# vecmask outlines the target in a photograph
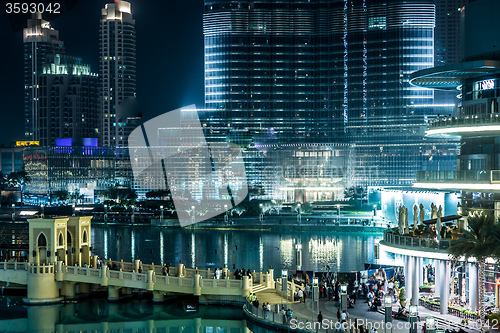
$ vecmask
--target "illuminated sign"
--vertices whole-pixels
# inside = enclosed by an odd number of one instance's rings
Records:
[[[480,84],[480,89],[483,90],[490,90],[495,88],[495,81],[492,79],[488,79],[490,80],[484,80],[479,82]]]
[[[39,141],[16,141],[15,146],[16,147],[36,146],[39,146]]]

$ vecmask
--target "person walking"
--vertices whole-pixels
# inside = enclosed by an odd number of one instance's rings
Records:
[[[323,319],[323,316],[321,311],[320,311],[317,317],[317,321],[320,323],[322,323]]]

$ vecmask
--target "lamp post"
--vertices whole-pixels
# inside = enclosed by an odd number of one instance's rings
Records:
[[[340,298],[341,303],[340,306],[342,311],[347,310],[347,286],[346,284],[342,284],[341,287],[341,295],[340,293],[341,299]]]
[[[108,208],[107,204],[105,204],[104,207],[104,218],[105,222],[107,222],[108,216],[107,208]]]
[[[131,208],[132,208],[132,212],[131,221],[134,222],[135,222],[135,205],[132,205]]]
[[[316,315],[320,314],[319,313],[319,292],[318,279],[317,277],[313,277],[313,285],[312,304],[313,322],[314,320],[314,313],[315,315],[314,306],[314,301],[318,302],[317,303],[317,308]]]
[[[429,333],[436,333],[435,320],[435,318],[430,316],[431,317],[426,317],[426,332]]]
[[[302,262],[302,254],[301,249],[302,251],[302,246],[300,243],[296,243],[298,244],[295,244],[296,254],[296,259],[297,271],[301,270]]]
[[[75,216],[75,203],[73,203],[72,206],[72,216]]]
[[[10,205],[12,206],[12,221],[15,221],[15,204]]]
[[[337,204],[337,216],[338,224],[340,224],[340,204]]]
[[[286,304],[287,304],[286,309],[288,309],[288,289],[287,276],[288,274],[287,270],[282,270],[281,273],[281,303],[283,308],[283,292],[285,292]]]
[[[41,204],[41,218],[44,218],[44,204]]]
[[[299,226],[301,222],[301,205],[302,204],[298,203],[298,212],[297,219]]]
[[[387,295],[384,300],[385,308],[385,331],[387,332],[388,323],[392,323],[392,297],[393,296]],[[392,331],[392,324],[391,325],[391,333]]]
[[[260,219],[259,219],[262,225],[263,221],[263,204],[261,203],[259,204],[260,210]]]
[[[410,305],[409,308],[409,318],[410,328],[409,333],[417,333],[418,325],[417,318],[418,320],[418,310],[417,305]]]
[[[162,223],[163,219],[164,210],[164,206],[162,204],[160,207],[160,223]]]
[[[224,220],[225,224],[228,224],[228,214],[227,205],[224,205],[225,214],[224,216]]]
[[[195,223],[195,214],[196,216],[195,206],[191,206],[193,214],[192,217],[192,223]]]

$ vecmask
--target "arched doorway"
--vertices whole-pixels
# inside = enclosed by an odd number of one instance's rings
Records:
[[[37,242],[37,250],[39,258],[38,263],[41,264],[46,264],[47,262],[47,241],[45,236],[42,232],[38,237]]]

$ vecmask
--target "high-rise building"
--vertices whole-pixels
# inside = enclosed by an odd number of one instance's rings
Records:
[[[36,14],[33,18],[28,20],[27,27],[24,31],[25,108],[25,136],[27,140],[38,141],[43,146],[54,145],[57,138],[97,138],[100,121],[99,83],[97,74],[91,72],[90,66],[83,63],[81,58],[66,55],[63,42],[59,40],[59,32],[50,27],[50,23],[42,19],[41,14]]]
[[[442,110],[432,107],[434,92],[411,86],[408,81],[411,72],[434,66],[434,0],[412,0],[404,2],[393,0],[292,0],[279,2],[268,0],[235,3],[228,0],[205,0],[204,28],[205,44],[205,99],[208,112],[203,117],[214,136],[224,137],[224,133],[243,129],[248,131],[253,141],[250,146],[262,151],[270,163],[278,163],[283,170],[281,180],[273,174],[271,187],[283,189],[272,195],[284,197],[289,188],[311,194],[310,198],[325,197],[319,192],[328,191],[329,186],[340,183],[344,186],[364,185],[409,185],[423,164],[428,168],[454,168],[455,143],[424,138],[426,122]],[[296,165],[303,169],[294,176],[285,170]],[[333,164],[330,156],[343,156]],[[311,167],[303,167],[307,160]]]
[[[461,47],[463,40],[460,28],[460,22],[463,16],[463,11],[469,0],[435,0],[436,12],[435,41],[434,48],[435,66],[441,66],[450,64],[454,64],[460,61],[461,57]],[[457,97],[458,93],[453,91],[449,92],[443,91],[434,91],[434,97],[435,104],[456,104],[458,101]]]
[[[45,63],[47,56],[64,53],[64,43],[59,40],[59,32],[51,27],[49,22],[42,19],[42,15],[38,13],[28,20],[27,25],[23,32],[24,52],[24,110],[25,116],[24,125],[25,136],[26,140],[39,141],[39,133],[37,125],[39,117],[39,87],[38,80]]]
[[[131,128],[127,124],[128,120],[135,118],[135,114],[130,115],[130,100],[136,98],[136,41],[135,22],[132,16],[130,3],[123,1],[116,1],[105,5],[101,12],[100,31],[100,66],[102,109],[103,113],[102,124],[102,145],[107,146],[123,147],[127,145],[128,130],[123,130],[124,127]]]

